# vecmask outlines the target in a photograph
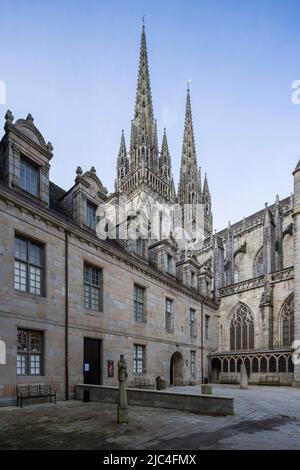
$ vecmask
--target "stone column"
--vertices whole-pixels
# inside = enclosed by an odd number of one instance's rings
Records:
[[[300,342],[300,159],[293,174],[294,176],[294,197],[293,220],[293,230],[294,252],[294,339]],[[294,385],[300,387],[300,364],[294,364]]]
[[[127,365],[123,355],[121,355],[118,364],[118,371],[119,391],[119,395],[117,411],[117,420],[119,424],[128,423],[128,413],[127,394],[126,390],[127,374]]]
[[[214,238],[213,259],[213,265],[214,273],[213,271],[214,281],[214,295],[217,300],[218,298],[218,292],[220,288],[224,286],[224,249],[222,240],[215,234]]]

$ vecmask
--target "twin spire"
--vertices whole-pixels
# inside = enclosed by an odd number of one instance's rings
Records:
[[[171,160],[165,128],[162,141],[161,151],[159,153],[157,134],[157,125],[154,116],[151,89],[145,28],[144,24],[142,27],[137,85],[134,114],[134,118],[131,123],[130,149],[127,155],[124,133],[122,130],[120,148],[117,163],[117,169],[116,190],[129,195],[137,189],[139,182],[143,182],[161,196],[168,202],[175,202],[176,198],[171,168]],[[188,84],[186,101],[184,131],[178,196],[178,200],[181,204],[188,203],[202,203],[206,204],[208,214],[211,214],[211,201],[206,174],[204,179],[203,192],[201,186],[201,170],[197,165],[196,150],[192,116],[190,90]]]

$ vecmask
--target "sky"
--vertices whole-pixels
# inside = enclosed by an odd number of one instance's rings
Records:
[[[128,148],[135,99],[141,30],[141,16],[145,17],[152,94],[160,144],[166,126],[176,188],[179,177],[187,80],[191,80],[191,97],[198,164],[207,175],[213,203],[214,227],[219,230],[264,207],[264,202],[273,203],[277,194],[283,199],[293,191],[292,172],[300,156],[300,105],[292,102],[292,82],[300,79],[300,2],[296,0],[248,0],[166,1],[34,0],[0,0],[0,80],[6,84],[6,104],[0,104],[0,116],[4,126],[4,116],[7,109],[12,111],[16,119],[32,114],[36,125],[47,141],[53,142],[54,150],[50,173],[50,179],[66,190],[73,186],[77,165],[86,171],[95,166],[98,176],[109,191],[113,191],[121,130],[124,129]]]

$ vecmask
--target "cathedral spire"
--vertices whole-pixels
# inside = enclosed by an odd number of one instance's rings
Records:
[[[201,192],[199,174],[197,163],[196,151],[193,127],[192,113],[191,106],[190,89],[188,84],[186,100],[185,117],[181,164],[180,172],[179,193],[179,199],[182,204],[195,202],[196,203],[201,203]]]
[[[144,191],[146,187],[154,197],[160,196],[164,200],[168,202],[174,202],[175,198],[175,193],[171,179],[171,165],[169,152],[165,150],[165,144],[163,159],[159,158],[157,124],[154,116],[151,91],[145,28],[143,23],[141,37],[140,52],[136,96],[135,102],[134,117],[131,123],[131,127],[129,153],[128,157],[124,158],[125,140],[121,139],[120,153],[118,160],[118,172],[121,176],[116,179],[121,184],[117,185],[118,191],[133,197],[140,191]]]
[[[149,120],[153,120],[153,108],[151,91],[149,70],[145,28],[143,23],[142,29],[140,50],[140,54],[137,86],[135,106],[135,119],[140,116],[144,114]]]
[[[188,158],[196,164],[196,150],[195,145],[193,125],[191,105],[190,90],[189,85],[187,89],[186,105],[185,114],[184,135],[183,139],[182,158],[182,162]]]
[[[127,175],[129,170],[129,163],[127,155],[126,145],[125,141],[124,130],[122,130],[121,138],[118,156],[117,161],[117,177],[115,185],[116,188],[118,188]]]

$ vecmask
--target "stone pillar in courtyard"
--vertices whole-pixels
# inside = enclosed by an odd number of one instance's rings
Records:
[[[300,159],[294,171],[294,197],[293,220],[293,230],[294,252],[294,341],[300,341]],[[300,388],[300,364],[294,364],[294,385]]]
[[[123,355],[121,355],[118,364],[118,372],[119,390],[119,394],[117,412],[117,420],[119,424],[128,423],[128,413],[127,394],[126,390],[127,374],[127,365]]]
[[[246,364],[241,364],[240,371],[240,389],[247,389],[248,387],[248,378],[247,371],[245,365]]]

